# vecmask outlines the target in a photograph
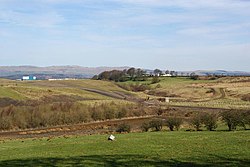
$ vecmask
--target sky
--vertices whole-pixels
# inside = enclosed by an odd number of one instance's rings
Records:
[[[181,70],[213,70],[218,69],[229,70],[250,71],[250,0],[0,0],[0,66],[23,65],[45,66],[58,65],[76,65],[88,67],[109,66],[115,67],[120,66],[131,66],[152,69],[158,68],[162,69]]]

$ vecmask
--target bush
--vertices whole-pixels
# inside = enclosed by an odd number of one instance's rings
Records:
[[[0,129],[8,130],[13,129],[20,129],[33,128],[54,126],[59,125],[74,124],[92,121],[96,121],[108,119],[121,118],[131,116],[140,116],[145,115],[153,112],[153,108],[147,108],[142,105],[124,103],[117,103],[113,102],[109,103],[102,103],[100,104],[96,103],[92,105],[83,104],[75,102],[70,103],[60,102],[53,102],[55,103],[42,104],[34,106],[30,106],[26,105],[22,106],[11,106],[0,109]]]
[[[12,123],[10,117],[6,117],[3,119],[4,118],[0,118],[0,130],[7,130],[11,129]]]
[[[157,110],[157,115],[162,115],[164,112],[164,108],[163,110],[160,106]]]
[[[150,90],[150,86],[145,84],[141,84],[137,83],[138,84],[133,84],[135,85],[131,84],[131,90],[135,92],[145,91],[146,90]]]
[[[159,83],[160,81],[159,77],[158,76],[154,76],[152,79],[151,84]]]
[[[193,75],[189,77],[194,80],[198,80],[199,78],[199,76],[197,75]]]
[[[131,126],[127,124],[123,123],[124,124],[121,124],[117,127],[116,132],[120,132],[118,133],[124,132],[128,132],[128,134],[131,130]]]
[[[245,94],[247,95],[243,95],[243,97],[241,99],[244,101],[250,101],[250,94]]]
[[[145,122],[141,125],[141,129],[143,132],[147,132],[150,128],[150,123],[149,122]]]
[[[240,126],[241,121],[240,120],[240,116],[238,112],[236,111],[232,111],[232,110],[230,111],[225,111],[221,113],[222,118],[227,125],[229,129],[229,131],[236,130],[236,128],[239,124]]]
[[[204,124],[207,129],[207,130],[212,131],[216,129],[217,127],[217,116],[216,114],[212,114],[206,113],[203,117],[203,122]]]
[[[201,112],[201,113],[196,114],[195,116],[191,118],[190,123],[196,130],[196,131],[200,131],[202,126],[205,125],[206,129],[212,131],[216,129],[217,127],[217,116],[216,114],[208,113]]]
[[[190,123],[196,130],[196,131],[200,131],[203,123],[203,113],[199,113],[197,114],[191,118]]]
[[[151,88],[150,86],[146,84],[141,84],[138,83],[134,84],[117,84],[118,86],[126,90],[131,91],[138,92],[148,90],[152,89]]]
[[[246,126],[247,125],[249,125],[250,127],[250,111],[244,111],[240,113],[239,118],[240,116],[239,121],[239,126],[240,126],[244,127],[245,131],[247,129]]]
[[[171,117],[167,119],[166,122],[166,126],[171,130],[169,131],[174,131],[174,127],[176,130],[180,130],[179,129],[182,123],[183,122],[181,118],[175,117]]]
[[[157,84],[155,87],[155,89],[163,87],[160,85],[162,84]]]
[[[156,119],[152,120],[149,122],[150,128],[154,129],[156,131],[161,131],[162,129],[163,123],[161,119]]]

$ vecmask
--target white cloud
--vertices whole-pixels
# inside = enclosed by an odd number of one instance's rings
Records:
[[[60,15],[54,12],[42,13],[36,14],[38,13],[25,13],[13,11],[4,11],[6,12],[1,12],[0,17],[1,22],[2,22],[19,26],[30,26],[34,27],[47,28],[56,26],[65,20],[64,19],[61,15]]]
[[[211,58],[216,65],[216,59],[223,60],[233,66],[236,59],[235,55],[240,56],[243,61],[237,60],[239,64],[241,63],[245,66],[245,61],[249,59],[250,52],[243,43],[250,43],[250,1],[220,0],[102,0],[104,1],[96,0],[28,0],[24,1],[14,0],[0,0],[0,36],[3,37],[0,41],[4,44],[8,39],[9,45],[5,45],[5,53],[14,55],[19,53],[6,50],[14,47],[16,48],[18,44],[12,41],[24,41],[20,53],[22,55],[29,53],[30,48],[30,44],[37,43],[30,55],[37,55],[37,61],[39,61],[39,57],[57,55],[57,57],[71,55],[78,61],[81,60],[81,55],[92,55],[91,61],[98,60],[104,55],[113,60],[113,64],[119,63],[121,58],[127,57],[127,63],[132,62],[139,66],[147,65],[152,67],[158,63],[163,67],[166,64],[181,68],[188,68],[189,64],[185,66],[185,62],[190,60],[200,62],[204,67]],[[63,41],[62,43],[58,42],[53,43],[54,39]],[[104,59],[99,63],[105,63]],[[206,67],[212,67],[211,63]],[[4,51],[0,50],[2,56]],[[10,34],[12,37],[8,38]],[[132,61],[135,59],[139,61]]]
[[[175,1],[171,0],[110,0],[112,1],[127,4],[139,5],[143,6],[154,7],[177,7],[194,9],[195,8],[210,8],[225,9],[229,9],[234,10],[239,8],[246,9],[250,6],[250,2],[249,1],[245,1],[227,0],[173,0]]]

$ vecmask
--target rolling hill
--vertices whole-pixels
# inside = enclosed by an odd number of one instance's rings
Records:
[[[71,66],[50,66],[46,67],[28,66],[0,66],[0,78],[14,79],[18,79],[22,78],[23,75],[34,75],[40,80],[48,79],[53,78],[91,78],[95,75],[99,74],[104,71],[118,70],[122,70],[130,68],[131,67],[126,66],[122,67],[93,67]],[[178,74],[183,74],[185,75],[190,74],[194,72],[196,74],[201,76],[212,75],[236,76],[250,76],[250,72],[238,71],[215,70],[197,70],[195,71],[178,71]],[[153,73],[153,69],[143,69],[148,73]]]
[[[104,71],[115,70],[121,70],[129,68],[130,67],[91,67],[71,66],[52,66],[46,67],[26,66],[0,66],[0,76],[1,78],[14,79],[19,79],[24,75],[36,75],[38,79],[60,78],[90,78]]]

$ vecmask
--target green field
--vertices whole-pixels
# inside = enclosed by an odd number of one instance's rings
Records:
[[[212,132],[205,131],[203,132],[153,132],[141,133],[119,134],[115,135],[117,141],[111,142],[107,140],[107,135],[78,136],[71,136],[67,138],[62,137],[49,140],[47,138],[39,139],[10,140],[0,143],[0,166],[87,166],[249,166],[250,162],[250,131],[246,131],[224,132],[226,131]]]

